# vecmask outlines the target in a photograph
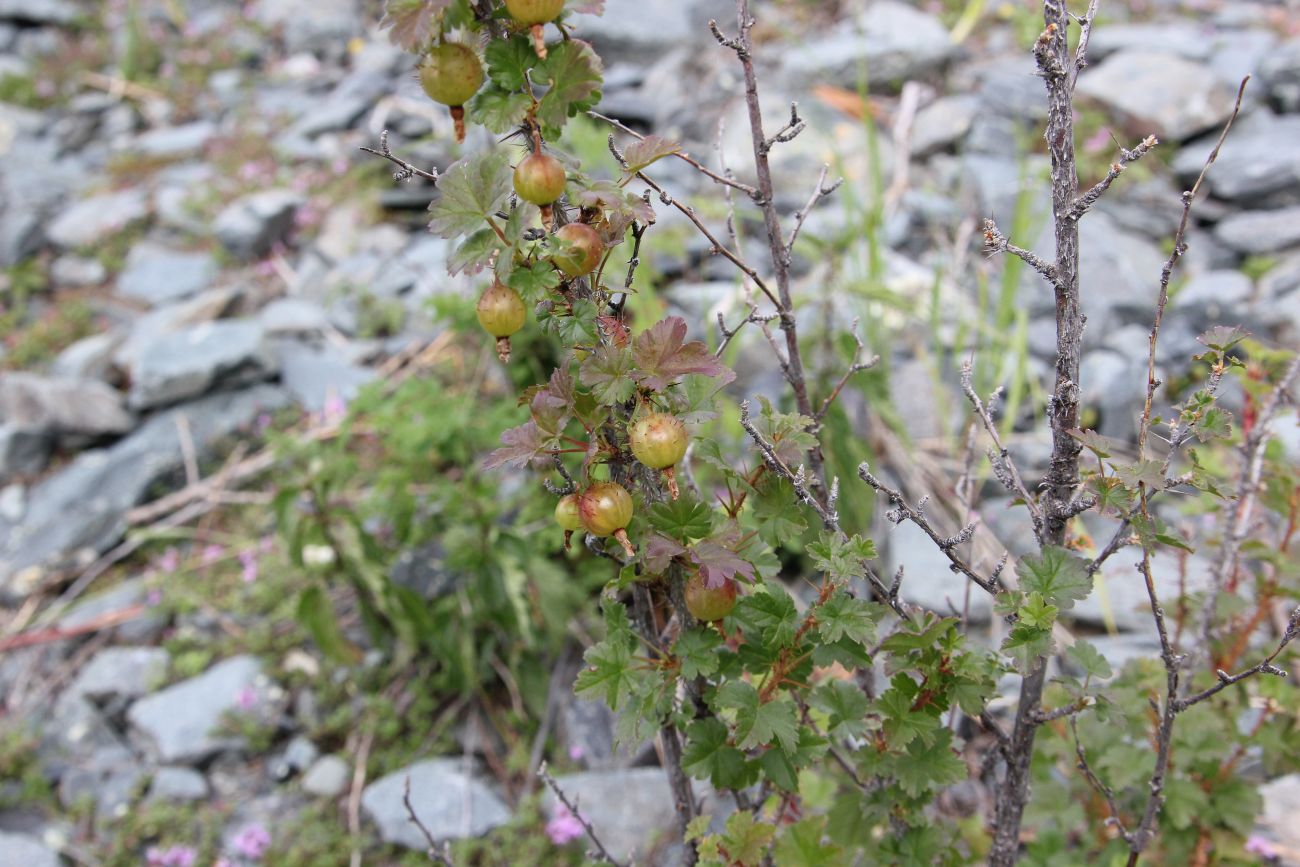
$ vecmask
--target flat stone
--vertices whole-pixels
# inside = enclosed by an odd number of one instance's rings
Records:
[[[79,288],[98,285],[107,280],[107,271],[103,264],[96,259],[68,254],[59,257],[52,262],[50,270],[50,279],[57,287]]]
[[[684,44],[713,42],[706,27],[710,17],[725,23],[729,4],[732,18],[735,14],[733,5],[721,0],[606,0],[604,14],[599,16],[580,14],[573,18],[578,37],[592,43],[598,54],[607,60],[617,57],[625,60],[652,61],[667,51]]]
[[[112,361],[115,366],[129,372],[139,361],[144,350],[155,342],[161,335],[185,330],[220,318],[228,313],[242,296],[242,290],[236,287],[222,287],[205,291],[183,301],[155,308],[136,319],[114,353]]]
[[[571,802],[575,802],[582,817],[591,823],[602,842],[616,860],[646,863],[666,844],[675,843],[676,812],[666,772],[658,766],[614,770],[586,771],[556,776],[555,781]],[[543,809],[552,816],[560,805],[548,787],[543,796]]]
[[[169,158],[184,156],[203,150],[216,134],[217,128],[215,123],[205,120],[201,120],[178,126],[155,129],[134,138],[129,147],[130,152],[156,157]]]
[[[257,314],[267,336],[309,336],[322,333],[330,329],[329,319],[324,310],[314,302],[299,298],[279,298],[268,304]]]
[[[225,713],[241,711],[240,695],[248,691],[259,704],[265,701],[270,685],[263,675],[260,661],[252,656],[244,655],[231,658],[217,664],[202,674],[176,684],[135,702],[128,711],[128,720],[135,738],[160,762],[197,765],[218,752],[242,747],[241,739],[216,732]]]
[[[260,326],[252,320],[221,320],[202,324],[186,330],[163,335],[141,347],[138,360],[134,367],[128,402],[133,409],[142,409],[174,403],[203,394],[222,382],[245,383],[274,376],[278,363]]]
[[[53,447],[53,437],[44,432],[28,430],[5,424],[0,424],[0,481],[6,481],[17,476],[36,474],[43,470]]]
[[[17,429],[41,434],[98,436],[123,433],[134,428],[134,419],[124,408],[121,394],[103,382],[43,376],[24,372],[0,373],[0,422]]]
[[[219,394],[151,418],[135,432],[108,448],[83,452],[66,467],[30,489],[26,513],[22,521],[14,524],[0,519],[0,597],[15,591],[15,585],[27,585],[43,568],[71,564],[103,552],[122,536],[126,511],[138,504],[150,486],[184,466],[177,425],[180,414],[187,419],[191,438],[200,454],[215,440],[231,435],[263,413],[279,409],[287,403],[283,391],[269,386],[259,386],[239,392]]]
[[[255,8],[254,18],[259,24],[271,28],[281,27],[286,46],[290,53],[309,51],[342,56],[346,41],[364,30],[359,0],[261,0]]]
[[[910,604],[918,605],[945,616],[962,611],[965,604],[967,578],[952,571],[948,559],[922,530],[908,521],[888,529],[888,562],[884,573],[892,577],[900,566],[905,570],[900,590],[900,597]],[[974,623],[987,623],[993,611],[988,595],[975,586],[970,592],[969,620]]]
[[[194,295],[211,286],[219,272],[218,264],[212,255],[204,252],[182,251],[151,242],[136,244],[128,255],[123,272],[118,276],[117,287],[118,294],[144,301],[154,306],[172,302]]]
[[[68,689],[73,695],[83,695],[99,703],[114,698],[135,699],[148,693],[165,677],[170,661],[170,654],[161,647],[109,647],[100,651],[80,670]]]
[[[34,837],[23,834],[0,831],[0,867],[61,867],[61,861],[58,855]],[[3,5],[0,6],[0,14],[3,14]],[[0,0],[0,5],[7,1]]]
[[[125,816],[145,775],[145,771],[138,759],[129,749],[114,747],[95,752],[86,759],[66,769],[59,781],[58,793],[60,802],[67,810],[89,800],[94,807],[96,819],[102,821],[121,818]]]
[[[145,803],[167,803],[200,801],[207,798],[210,792],[210,788],[204,775],[196,770],[186,767],[163,766],[154,771]]]
[[[871,86],[889,86],[901,81],[933,72],[954,56],[957,50],[947,30],[937,18],[919,10],[912,5],[894,0],[876,0],[852,21],[794,46],[784,53],[784,70],[801,83],[831,83],[850,88],[857,86],[863,66]]]
[[[63,628],[74,629],[86,625],[107,614],[121,612],[136,606],[143,606],[146,610],[137,617],[125,621],[97,634],[106,635],[116,641],[127,643],[149,644],[158,639],[166,624],[164,618],[155,610],[148,610],[147,590],[143,576],[123,580],[110,588],[87,596],[59,618],[58,625]]]
[[[150,214],[148,195],[140,188],[131,188],[122,191],[103,194],[77,202],[60,213],[46,228],[46,236],[54,245],[67,249],[94,247]]]
[[[1213,168],[1206,177],[1206,184],[1215,198],[1253,207],[1278,207],[1300,204],[1300,116],[1275,116],[1261,110],[1238,122],[1225,143]],[[1175,156],[1171,166],[1181,182],[1190,184],[1200,172],[1218,137],[1211,135],[1185,146]]]
[[[266,254],[276,242],[281,241],[293,227],[294,215],[303,200],[298,194],[285,190],[269,190],[248,195],[228,205],[216,218],[213,224],[213,231],[219,241],[234,255],[242,259],[249,260]]]
[[[1293,39],[1274,49],[1260,64],[1260,75],[1269,95],[1269,99],[1280,111],[1294,113],[1300,111],[1300,40]]]
[[[1105,106],[1136,136],[1154,134],[1163,140],[1183,141],[1201,132],[1221,125],[1231,115],[1235,94],[1207,66],[1183,59],[1174,54],[1129,50],[1119,52],[1100,64],[1085,71],[1078,80],[1077,92]]]
[[[953,149],[969,132],[980,109],[980,100],[975,97],[963,95],[959,96],[942,97],[919,111],[913,124],[909,150],[913,156],[923,158],[939,151]]]
[[[121,335],[110,331],[82,338],[61,351],[51,364],[50,369],[52,374],[59,377],[77,379],[106,381],[110,378],[113,356],[123,339]]]
[[[1259,827],[1267,837],[1294,851],[1300,851],[1300,825],[1296,821],[1296,816],[1300,814],[1300,774],[1289,774],[1272,780],[1259,787],[1258,792],[1263,805],[1263,813],[1258,820]]]
[[[362,806],[366,815],[377,827],[384,842],[415,850],[425,850],[427,842],[418,828],[410,820],[403,802],[405,787],[410,779],[410,797],[416,815],[438,841],[478,837],[509,821],[511,814],[505,803],[485,784],[471,773],[465,759],[426,759],[392,773],[367,786],[362,793]]]
[[[1215,237],[1224,244],[1241,253],[1256,254],[1276,253],[1300,245],[1300,206],[1266,211],[1251,211],[1234,214],[1220,222],[1215,229]]]
[[[357,395],[361,388],[376,378],[373,371],[353,364],[336,352],[325,349],[318,349],[295,342],[282,341],[277,348],[282,384],[306,410],[319,413],[333,400],[349,403]]]
[[[304,791],[316,797],[328,799],[337,797],[346,791],[352,775],[352,769],[345,760],[336,755],[327,755],[319,758],[310,766],[302,777],[301,784]]]
[[[67,0],[0,0],[0,21],[11,21],[33,25],[65,25],[73,23],[80,14],[76,4]]]
[[[1203,61],[1209,58],[1212,49],[1211,36],[1212,30],[1189,22],[1174,21],[1150,24],[1109,24],[1097,27],[1090,39],[1088,49],[1089,59],[1093,61],[1101,60],[1117,52],[1134,50],[1150,53],[1171,53],[1188,60]]]

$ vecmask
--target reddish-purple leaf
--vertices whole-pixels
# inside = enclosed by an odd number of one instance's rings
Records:
[[[673,557],[686,553],[686,549],[675,540],[660,533],[651,533],[646,539],[642,547],[642,557],[645,570],[648,574],[660,574],[667,570]]]
[[[427,47],[433,36],[437,15],[451,4],[451,0],[388,0],[383,18],[380,24],[380,28],[391,28],[390,39],[394,44],[408,51],[420,51]]]
[[[724,378],[724,383],[734,379],[735,374],[719,362],[701,341],[686,342],[687,324],[681,317],[667,317],[642,333],[633,341],[633,355],[639,369],[633,374],[642,386],[654,391],[662,391],[688,373]]]
[[[531,420],[523,425],[504,431],[501,436],[502,447],[495,450],[483,461],[484,469],[493,469],[506,465],[523,468],[545,447],[547,441],[537,424]]]
[[[752,584],[756,580],[753,566],[730,549],[712,541],[706,540],[694,544],[690,550],[691,560],[698,565],[706,587],[713,589],[722,588],[726,580],[735,580],[739,575]]]

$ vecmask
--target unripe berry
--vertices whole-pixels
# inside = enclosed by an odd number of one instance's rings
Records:
[[[566,244],[566,248],[555,254],[552,258],[555,265],[566,275],[573,278],[584,276],[591,273],[599,266],[604,250],[604,246],[597,232],[588,225],[580,223],[571,223],[561,227],[554,236]]]
[[[652,413],[635,422],[629,430],[630,447],[635,457],[648,468],[664,470],[671,497],[675,500],[678,496],[674,467],[684,456],[688,447],[689,439],[685,426],[677,417],[666,413]]]
[[[457,141],[464,141],[464,104],[477,93],[484,80],[483,67],[476,53],[469,47],[461,43],[447,42],[433,47],[420,66],[419,71],[420,82],[427,95],[435,101],[450,106],[456,129]]]
[[[588,532],[597,537],[614,536],[622,545],[629,556],[636,556],[625,530],[633,515],[633,505],[630,494],[620,484],[613,482],[600,482],[593,485],[581,494],[578,501],[579,514],[583,525]]]
[[[687,609],[695,619],[705,622],[719,621],[731,613],[735,606],[738,594],[738,586],[734,580],[724,580],[723,585],[717,588],[710,588],[706,586],[703,576],[698,571],[687,579],[684,590],[684,598]]]
[[[564,543],[567,550],[570,545],[570,540],[573,532],[583,529],[583,523],[579,511],[577,494],[569,494],[560,499],[555,508],[554,516],[557,523],[564,531]]]
[[[559,199],[565,190],[566,173],[560,161],[539,151],[532,153],[519,163],[514,172],[513,181],[515,190],[519,197],[525,201],[541,206],[549,205]]]
[[[528,26],[547,23],[557,18],[564,8],[564,0],[506,0],[506,9],[514,20],[520,24]]]
[[[479,299],[476,310],[478,319],[482,327],[491,335],[497,338],[498,354],[502,361],[508,361],[510,353],[509,336],[517,332],[523,327],[526,317],[524,302],[515,290],[495,281]]]

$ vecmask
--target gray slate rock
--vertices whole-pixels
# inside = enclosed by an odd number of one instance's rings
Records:
[[[177,303],[159,307],[140,316],[131,323],[130,330],[114,353],[112,361],[115,366],[128,372],[135,367],[146,348],[154,343],[161,335],[177,332],[218,319],[231,311],[235,304],[242,296],[242,289],[235,287],[222,287],[203,292],[193,297]]]
[[[107,270],[101,262],[91,258],[76,256],[68,254],[55,259],[50,268],[50,278],[57,286],[77,288],[97,285],[107,280]]]
[[[203,150],[217,133],[217,125],[206,119],[173,127],[164,127],[152,130],[134,138],[127,149],[131,152],[153,157],[172,158],[184,156]]]
[[[910,604],[918,605],[946,616],[955,611],[961,612],[965,603],[967,579],[951,571],[949,561],[925,533],[909,521],[888,529],[888,563],[885,573],[892,577],[900,566],[905,570],[900,592],[901,598]],[[973,587],[970,597],[969,620],[973,623],[987,623],[992,615],[992,605],[987,595]]]
[[[157,769],[152,778],[145,803],[168,803],[200,801],[206,799],[211,791],[204,774],[187,767],[164,766]]]
[[[122,191],[102,194],[74,203],[56,216],[46,229],[46,237],[55,245],[66,249],[92,247],[148,216],[150,212],[149,199],[143,189],[133,187]]]
[[[277,348],[282,384],[305,409],[314,412],[322,411],[332,397],[349,403],[363,386],[376,378],[373,371],[353,364],[336,352],[326,349],[318,349],[295,342],[282,341]]]
[[[1277,207],[1300,204],[1300,116],[1275,116],[1265,112],[1257,112],[1235,125],[1206,181],[1209,191],[1217,198],[1252,207]],[[1181,182],[1190,183],[1197,177],[1218,136],[1208,136],[1180,149],[1171,166]]]
[[[73,695],[82,695],[100,703],[113,698],[135,699],[146,694],[166,676],[171,654],[161,647],[108,647],[95,654],[79,672],[68,688]]]
[[[919,10],[912,5],[894,0],[877,0],[854,20],[787,50],[784,59],[784,70],[802,83],[832,83],[847,87],[856,87],[863,63],[873,87],[886,86],[933,72],[954,56],[957,50],[947,30],[937,18]]]
[[[287,190],[269,190],[248,195],[228,205],[216,218],[213,224],[213,230],[217,238],[233,255],[246,260],[254,259],[267,253],[275,243],[283,239],[293,227],[295,211],[303,201],[299,195]]]
[[[234,433],[265,411],[277,410],[287,403],[283,391],[266,385],[239,392],[220,394],[152,418],[138,430],[109,448],[84,452],[62,470],[30,490],[25,519],[18,524],[0,520],[0,595],[26,590],[40,574],[40,567],[69,563],[83,556],[100,554],[121,537],[125,512],[137,504],[153,483],[180,469],[183,463],[177,428],[177,415],[185,414],[195,446],[201,452],[214,440]]]
[[[576,802],[581,816],[590,822],[613,857],[621,861],[652,862],[652,856],[673,843],[676,814],[671,790],[664,770],[656,766],[629,769],[579,772],[555,777],[556,782],[570,800]],[[548,788],[543,797],[543,809],[552,815],[559,805],[553,793]]]
[[[106,590],[87,596],[59,619],[58,623],[61,627],[72,629],[85,625],[107,613],[121,611],[137,605],[147,605],[148,596],[144,577],[137,577],[124,580]],[[142,614],[99,633],[119,642],[137,644],[150,644],[159,638],[166,624],[164,618],[156,611],[146,609]]]
[[[288,52],[316,52],[342,56],[347,40],[364,31],[360,2],[356,0],[262,0],[257,4],[254,18],[258,23],[270,28],[281,27]]]
[[[75,3],[65,0],[0,0],[0,21],[11,21],[33,25],[66,25],[74,22],[80,13]]]
[[[1269,95],[1270,100],[1280,111],[1293,113],[1300,112],[1300,40],[1291,40],[1274,50],[1260,64],[1260,75]]]
[[[98,436],[124,433],[134,426],[134,418],[124,409],[121,394],[103,382],[44,376],[25,372],[0,373],[0,422],[19,430],[51,435],[77,435]]]
[[[75,379],[109,381],[111,372],[114,354],[122,342],[122,335],[111,332],[103,332],[79,340],[61,351],[51,364],[50,370],[55,376]]]
[[[1077,87],[1079,94],[1097,101],[1116,114],[1134,136],[1154,134],[1163,140],[1181,141],[1222,124],[1232,113],[1235,94],[1205,65],[1192,62],[1172,54],[1131,50],[1120,52],[1080,76]]]
[[[1243,325],[1253,330],[1258,322],[1249,307],[1256,290],[1249,277],[1238,271],[1225,269],[1206,272],[1195,276],[1188,281],[1173,299],[1172,307],[1180,318],[1190,322],[1195,329],[1202,331],[1216,324]]]
[[[1300,245],[1300,205],[1276,210],[1243,212],[1231,215],[1216,226],[1215,237],[1224,244],[1241,253],[1256,254],[1276,253]]]
[[[269,337],[286,336],[313,336],[329,330],[331,325],[325,311],[318,305],[302,298],[279,298],[268,304],[259,311],[258,316],[264,330]]]
[[[61,867],[61,862],[58,855],[34,837],[23,834],[0,831],[0,867]],[[6,0],[0,0],[1,4]]]
[[[125,816],[136,792],[145,777],[145,771],[137,757],[129,750],[122,747],[112,747],[97,751],[84,760],[68,768],[59,779],[58,795],[61,804],[68,810],[88,800],[94,807],[96,819],[101,822]]]
[[[44,469],[53,446],[52,438],[43,432],[35,432],[0,423],[0,480],[8,480],[18,476],[35,474]]]
[[[980,99],[967,95],[942,97],[919,111],[913,123],[910,151],[914,157],[923,158],[939,151],[953,149],[969,132],[980,109]]]
[[[240,738],[219,734],[217,730],[226,712],[242,712],[238,700],[242,692],[250,690],[257,696],[256,705],[266,704],[270,684],[263,675],[260,660],[244,654],[221,662],[201,674],[136,701],[127,713],[134,738],[155,758],[166,763],[197,764],[222,751],[241,748]]]
[[[345,760],[335,755],[327,755],[319,758],[310,766],[302,777],[301,784],[304,791],[316,797],[328,799],[338,797],[346,790],[352,775],[352,769]]]
[[[132,408],[141,409],[171,404],[203,394],[221,383],[245,383],[274,376],[278,368],[278,362],[257,322],[250,320],[222,320],[199,325],[183,331],[160,335],[152,342],[140,347],[140,355],[133,369],[132,386],[127,400]]]
[[[433,759],[422,761],[392,773],[367,786],[362,795],[362,806],[369,820],[375,823],[384,842],[420,851],[426,848],[427,842],[417,827],[409,819],[403,800],[406,782],[409,777],[411,801],[418,817],[436,840],[453,840],[480,836],[510,820],[511,814],[505,803],[484,783],[467,771],[466,761],[460,759]]]
[[[726,23],[728,7],[734,24],[734,6],[722,0],[607,0],[604,14],[600,16],[581,14],[573,18],[577,36],[591,42],[601,57],[650,62],[671,49],[685,44],[713,42],[706,25],[711,18]]]
[[[1091,37],[1088,48],[1089,60],[1095,62],[1120,51],[1134,50],[1149,53],[1171,53],[1191,61],[1203,61],[1209,58],[1212,48],[1211,40],[1205,28],[1189,22],[1171,21],[1171,22],[1131,24],[1108,24],[1097,28]]]
[[[153,306],[169,303],[194,295],[210,286],[219,274],[218,264],[211,254],[203,252],[181,251],[152,242],[143,242],[135,246],[128,255],[123,272],[119,276],[117,284],[118,294],[144,301]]]

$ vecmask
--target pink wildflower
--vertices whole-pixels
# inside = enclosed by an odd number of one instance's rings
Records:
[[[159,559],[158,564],[158,568],[165,573],[169,574],[176,571],[180,564],[180,554],[177,548],[173,546],[169,546],[163,553]]]
[[[569,747],[568,753],[569,757],[572,761],[580,761],[586,753],[584,747],[578,744],[574,744]]]
[[[1252,834],[1247,840],[1244,847],[1246,852],[1267,859],[1275,859],[1279,857],[1279,852],[1271,841],[1260,835],[1256,834]]]
[[[564,845],[584,835],[584,828],[578,818],[563,805],[559,805],[555,813],[547,823],[545,830],[552,841],[557,845]]]
[[[201,556],[201,562],[204,567],[209,566],[221,559],[225,552],[224,546],[214,543],[204,547]]]
[[[235,702],[237,707],[244,711],[250,711],[256,706],[258,697],[257,693],[254,687],[247,685],[240,688],[235,695]]]
[[[242,857],[255,861],[261,858],[270,844],[271,840],[270,834],[265,827],[259,824],[254,824],[246,827],[237,834],[232,843],[235,849]]]
[[[244,583],[250,584],[256,581],[259,573],[258,555],[256,550],[252,549],[246,549],[239,553],[238,558],[242,567],[242,576]]]

